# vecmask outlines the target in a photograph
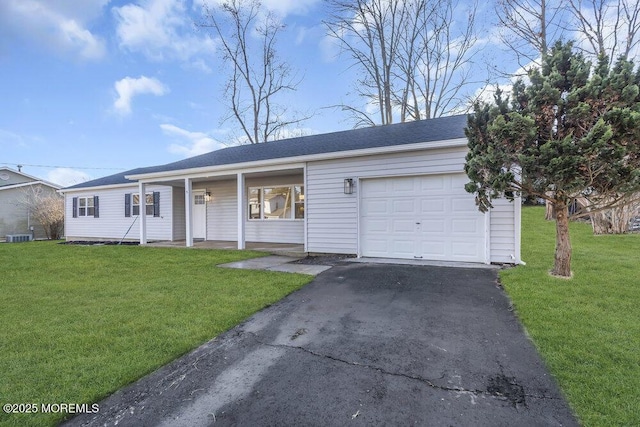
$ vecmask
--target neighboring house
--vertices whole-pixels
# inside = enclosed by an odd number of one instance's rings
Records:
[[[5,167],[0,167],[0,241],[4,241],[6,235],[17,234],[29,234],[33,233],[33,238],[40,239],[46,238],[46,235],[41,225],[32,219],[29,210],[24,204],[24,200],[27,193],[34,186],[38,187],[43,191],[55,194],[60,187],[54,184],[15,170]]]
[[[136,169],[87,182],[64,189],[66,204],[65,227],[67,240],[129,239],[144,244],[150,240],[185,241],[185,246],[192,246],[194,239],[236,242],[241,250],[247,242],[290,243],[304,245],[305,252],[344,254],[371,257],[421,259],[486,263],[520,263],[520,201],[495,200],[493,209],[484,215],[478,211],[472,194],[465,192],[464,185],[468,180],[463,170],[468,146],[464,133],[467,116],[448,117],[288,139],[260,144],[231,147],[164,165]]]

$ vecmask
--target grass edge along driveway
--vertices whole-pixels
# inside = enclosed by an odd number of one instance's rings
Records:
[[[79,404],[96,402],[202,344],[311,281],[313,276],[296,274],[219,268],[215,265],[264,255],[247,251],[195,250],[130,246],[94,246],[60,245],[53,242],[31,242],[18,244],[0,244],[0,308],[0,403]],[[7,414],[0,411],[0,425],[45,425],[58,423],[65,414]]]
[[[572,269],[575,276],[569,280],[550,277],[548,271],[552,268],[555,243],[555,222],[544,220],[544,208],[533,207],[522,209],[522,258],[528,265],[501,271],[501,281],[512,300],[518,315],[583,425],[588,426],[640,426],[640,234],[594,236],[588,223],[572,223],[570,227],[573,250]]]

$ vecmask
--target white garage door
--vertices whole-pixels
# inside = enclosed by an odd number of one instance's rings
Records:
[[[464,184],[469,181],[465,174],[449,174],[412,177],[398,177],[362,180],[361,188],[360,226],[362,251],[362,256],[375,257],[474,262],[485,262],[485,226],[484,215],[478,211],[473,196],[464,190]]]

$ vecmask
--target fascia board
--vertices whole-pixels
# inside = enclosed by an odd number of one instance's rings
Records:
[[[148,182],[159,179],[176,178],[193,178],[222,175],[231,171],[237,172],[248,173],[261,170],[261,168],[270,168],[280,165],[282,169],[302,167],[304,163],[315,161],[338,159],[348,157],[357,157],[402,152],[466,146],[468,142],[466,138],[459,138],[447,140],[401,145],[380,147],[356,150],[323,153],[250,162],[179,170],[159,172],[144,174],[125,175],[126,179]]]
[[[0,187],[0,191],[5,190],[14,189],[29,186],[38,185],[42,185],[46,186],[51,187],[57,191],[60,187],[50,184],[45,181],[30,181],[30,182],[15,184]]]
[[[74,193],[94,191],[100,190],[111,189],[116,189],[129,187],[133,187],[137,188],[137,183],[133,182],[129,183],[117,184],[97,186],[76,188],[68,189],[64,189],[58,190],[58,193],[63,194],[70,193]]]

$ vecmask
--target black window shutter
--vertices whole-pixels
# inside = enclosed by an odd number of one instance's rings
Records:
[[[160,192],[153,192],[153,216],[155,217],[159,217],[160,215]]]
[[[124,208],[125,210],[125,217],[130,217],[131,215],[131,193],[126,193],[125,196]]]
[[[99,196],[94,196],[94,218],[98,218],[99,216]]]
[[[72,216],[73,218],[77,218],[78,216],[78,197],[73,197],[72,202]]]

